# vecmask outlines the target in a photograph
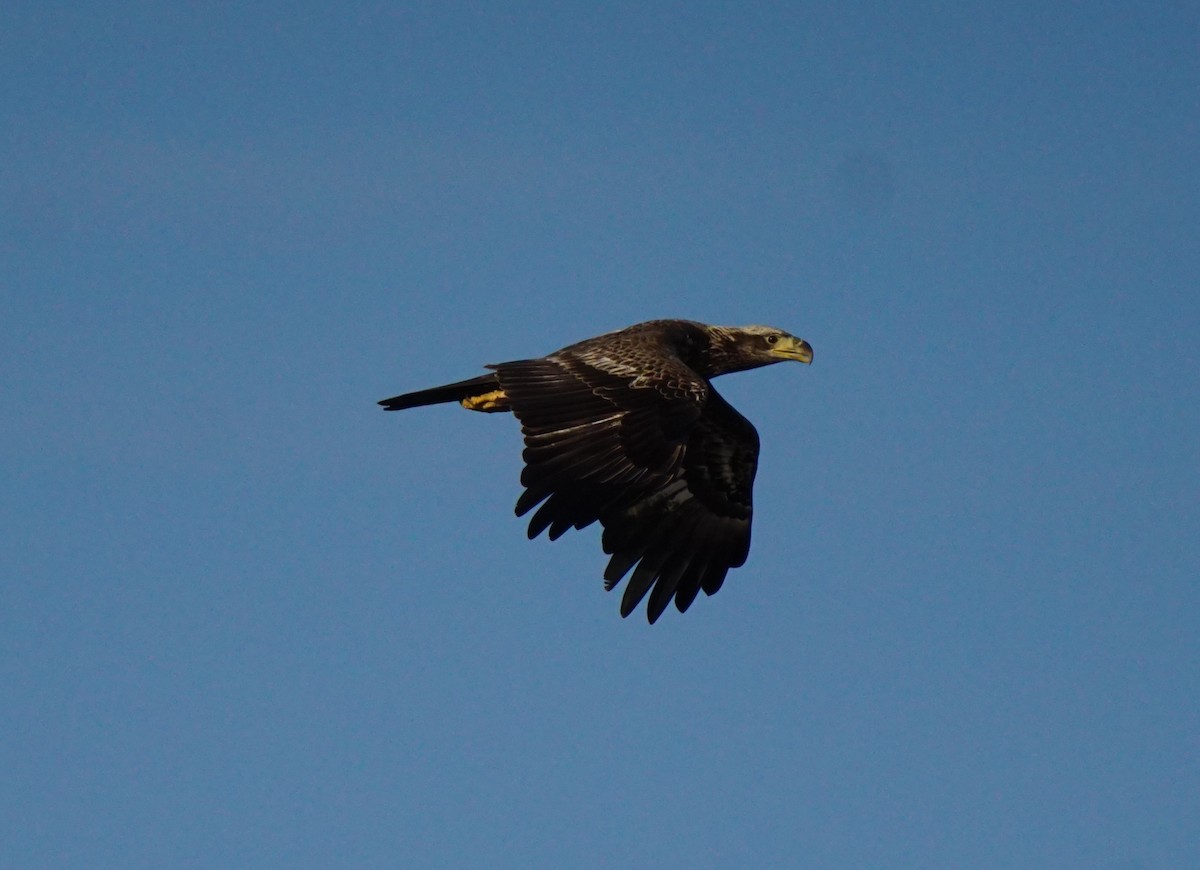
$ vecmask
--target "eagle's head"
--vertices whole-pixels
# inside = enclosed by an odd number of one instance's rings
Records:
[[[759,325],[738,327],[713,327],[715,338],[712,359],[716,374],[745,370],[788,360],[810,364],[813,359],[813,349],[806,341],[778,328]]]

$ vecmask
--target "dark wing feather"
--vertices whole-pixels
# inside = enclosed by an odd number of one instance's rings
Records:
[[[651,623],[656,620],[673,598],[680,612],[687,609],[702,589],[708,596],[718,591],[729,569],[744,564],[749,550],[752,513],[752,487],[757,467],[759,440],[755,428],[710,387],[707,402],[692,429],[683,452],[679,473],[667,483],[603,514],[603,547],[612,557],[605,573],[606,586],[611,589],[636,564],[620,604],[622,616],[628,615],[653,588],[646,612]]]
[[[628,372],[607,370],[578,356],[566,354],[493,365],[512,410],[521,422],[526,446],[521,481],[526,489],[515,506],[518,516],[537,508],[527,530],[531,538],[548,529],[552,540],[571,528],[582,528],[658,490],[679,473],[690,428],[699,417],[709,385],[679,361],[661,360],[658,368],[637,387]]]
[[[755,429],[701,377],[669,353],[650,358],[644,352],[634,370],[620,354],[582,345],[545,358],[492,365],[525,436],[523,492],[515,508],[519,516],[533,511],[527,532],[532,539],[547,530],[551,539],[599,520],[604,527],[603,547],[612,556],[604,575],[609,590],[632,570],[620,603],[623,617],[632,612],[649,593],[647,615],[652,624],[672,601],[684,612],[702,590],[710,595],[718,590],[728,570],[744,563],[750,542],[751,490],[756,471],[759,442]]]

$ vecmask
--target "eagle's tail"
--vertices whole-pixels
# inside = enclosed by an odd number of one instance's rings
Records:
[[[393,411],[434,404],[457,401],[468,409],[483,411],[508,411],[507,398],[502,390],[496,374],[487,374],[468,380],[414,392],[398,395],[378,402],[386,410]]]

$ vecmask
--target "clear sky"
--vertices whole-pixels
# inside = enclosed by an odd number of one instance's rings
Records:
[[[5,867],[805,867],[1154,868],[1200,866],[1200,7],[1193,3],[15,3],[0,12],[0,465],[0,864]],[[717,595],[649,626],[602,589],[598,530],[530,542],[514,514],[522,447],[516,420],[444,407],[383,414],[376,399],[481,373],[483,363],[540,355],[582,338],[656,316],[778,325],[812,342],[816,362],[729,376],[718,387],[762,435],[753,552]]]

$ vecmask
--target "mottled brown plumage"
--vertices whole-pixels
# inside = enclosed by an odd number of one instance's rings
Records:
[[[653,624],[672,600],[683,613],[702,590],[710,596],[720,588],[729,569],[745,563],[750,543],[753,486],[760,442],[755,428],[714,390],[710,378],[786,360],[812,362],[812,349],[807,343],[773,327],[720,327],[684,320],[654,320],[582,341],[544,357],[487,366],[493,373],[453,384],[393,397],[379,403],[388,411],[456,400],[473,411],[512,411],[521,422],[525,445],[521,482],[525,488],[515,507],[518,516],[534,511],[527,530],[530,539],[546,531],[551,540],[599,521],[604,529],[601,546],[611,557],[603,577],[610,590],[632,569],[620,606],[625,617],[649,594],[647,616]]]

